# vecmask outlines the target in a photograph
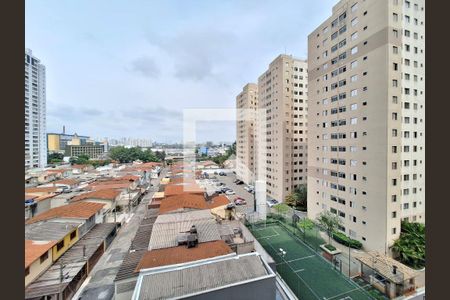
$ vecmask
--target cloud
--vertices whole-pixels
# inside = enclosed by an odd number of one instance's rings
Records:
[[[157,47],[169,56],[173,63],[175,69],[174,76],[180,79],[198,81],[216,76],[221,65],[225,65],[228,59],[227,54],[230,45],[236,43],[237,36],[229,32],[219,30],[207,29],[193,30],[180,32],[173,36],[160,36],[154,33],[147,33],[147,39],[150,44]]]
[[[158,78],[160,74],[160,70],[158,66],[156,64],[153,59],[145,56],[137,58],[136,59],[132,61],[128,69],[130,71],[141,75],[148,78]]]

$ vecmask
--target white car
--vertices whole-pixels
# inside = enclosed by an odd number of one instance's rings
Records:
[[[278,201],[277,201],[273,199],[271,200],[267,200],[266,202],[269,207],[273,207],[273,206],[278,204]]]
[[[233,195],[236,193],[232,190],[228,190],[224,193],[226,194],[229,195]]]

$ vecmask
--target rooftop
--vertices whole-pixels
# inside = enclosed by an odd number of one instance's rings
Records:
[[[209,208],[211,209],[222,206],[227,205],[231,203],[229,199],[225,196],[223,195],[219,195],[214,197],[209,201],[207,203]]]
[[[29,188],[25,188],[25,193],[28,194],[45,193],[52,193],[56,192],[60,190],[60,187],[31,187]]]
[[[25,268],[29,267],[29,266],[41,256],[54,246],[54,245],[58,242],[53,240],[47,241],[39,241],[25,240]]]
[[[165,197],[169,196],[182,194],[187,193],[204,194],[205,190],[201,188],[196,184],[184,184],[174,185],[176,184],[170,185],[170,184],[165,187],[164,193],[165,192]]]
[[[63,223],[55,222],[42,221],[31,224],[25,225],[25,240],[46,241],[52,240],[59,241],[62,239],[68,234],[74,230],[79,226],[79,223],[73,222],[69,222]]]
[[[65,218],[84,219],[88,219],[94,215],[103,208],[104,204],[100,203],[88,202],[77,202],[53,208],[38,215],[28,220],[25,224],[30,224],[41,221],[46,220],[57,218]]]
[[[182,210],[186,208],[191,209],[207,209],[208,207],[206,203],[205,199],[203,195],[195,194],[184,193],[184,194],[175,195],[167,197],[161,201],[159,213],[162,214]]]
[[[96,199],[111,200],[115,200],[117,196],[122,192],[118,190],[109,188],[111,189],[103,189],[95,191],[84,193],[78,196],[74,197],[71,201],[79,201],[87,199]]]
[[[165,299],[181,297],[186,298],[190,296],[206,293],[213,290],[226,288],[235,285],[244,284],[250,281],[256,281],[276,276],[272,270],[265,264],[257,253],[251,253],[242,255],[229,255],[167,267],[154,270],[142,271],[139,276],[133,296],[133,300],[142,299]],[[226,270],[226,276],[224,276],[224,270]]]
[[[180,246],[149,251],[145,253],[136,268],[135,272],[139,272],[141,269],[145,269],[168,265],[176,264],[199,260],[228,254],[233,252],[229,246],[221,240],[197,244],[199,245],[193,248],[188,248],[185,246]]]
[[[57,184],[58,184],[75,185],[79,183],[80,182],[76,179],[66,178],[68,179],[63,179],[52,182],[52,183]]]
[[[151,250],[178,246],[178,236],[182,233],[188,232],[193,224],[197,227],[199,243],[213,241],[221,239],[216,221],[208,208],[204,210],[197,210],[193,211],[159,215],[154,224],[149,244],[148,250]]]

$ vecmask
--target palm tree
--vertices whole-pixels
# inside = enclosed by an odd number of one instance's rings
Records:
[[[414,268],[421,268],[425,266],[425,227],[423,224],[417,223],[402,222],[400,238],[393,243],[392,249],[399,257],[400,261]]]
[[[342,220],[336,215],[328,211],[322,211],[324,212],[320,213],[317,219],[318,223],[325,229],[329,238],[329,243],[331,246],[331,239],[332,235],[338,226],[342,224]]]

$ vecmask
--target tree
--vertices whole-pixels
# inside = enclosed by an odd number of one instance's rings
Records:
[[[288,195],[287,195],[285,199],[285,204],[286,204],[292,207],[295,206],[296,206],[297,200],[297,196],[298,198],[297,194],[293,193],[292,193]]]
[[[296,207],[302,207],[306,209],[307,207],[307,188],[306,184],[302,184],[294,190],[294,193],[297,195],[296,200]]]
[[[55,163],[62,162],[64,157],[64,154],[55,152],[57,153],[52,153],[48,154],[47,159],[47,163]]]
[[[156,156],[158,160],[163,161],[165,160],[166,155],[165,151],[157,151],[155,152],[155,156]]]
[[[314,228],[314,222],[311,220],[307,218],[303,218],[300,222],[297,223],[297,227],[302,231],[304,235],[304,239],[306,239],[306,231]]]
[[[288,212],[290,208],[289,206],[283,203],[279,203],[279,204],[273,206],[273,207],[279,215],[280,214],[284,214]]]
[[[334,232],[338,226],[342,224],[342,220],[336,215],[328,211],[322,211],[324,212],[320,213],[317,219],[318,223],[325,229],[329,238],[329,244],[331,244],[331,238]]]
[[[401,262],[409,266],[417,269],[425,267],[425,225],[420,223],[411,223],[404,221],[401,225],[401,229],[400,238],[395,241],[392,247],[392,249],[398,257]]]
[[[145,162],[156,162],[161,161],[154,152],[149,149],[143,151],[141,147],[136,147],[126,148],[122,146],[118,146],[120,147],[115,147],[111,149],[109,155],[112,160],[116,160],[122,163],[127,163],[132,162],[138,160]],[[165,152],[164,155],[165,158]]]

